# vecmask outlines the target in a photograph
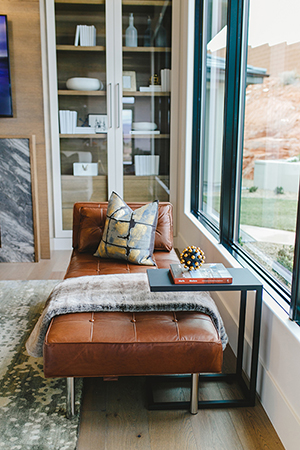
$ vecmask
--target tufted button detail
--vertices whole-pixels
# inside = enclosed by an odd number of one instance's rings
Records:
[[[136,319],[131,319],[132,324],[133,323],[136,323]]]
[[[94,322],[96,320],[92,319],[89,319],[89,322]]]
[[[177,323],[178,321],[179,320],[175,318],[174,320],[173,318],[173,322]]]

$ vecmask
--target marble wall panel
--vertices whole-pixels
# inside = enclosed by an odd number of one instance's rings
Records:
[[[0,139],[0,223],[1,235],[0,262],[33,262],[35,258],[34,251],[33,207],[32,202],[31,180],[30,159],[30,141],[26,138],[19,138],[15,139]]]

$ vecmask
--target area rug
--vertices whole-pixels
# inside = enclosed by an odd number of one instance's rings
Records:
[[[75,386],[76,402],[76,415],[70,420],[66,418],[66,390],[65,379],[45,379],[43,375],[43,363],[42,358],[35,358],[28,356],[25,347],[25,343],[39,316],[49,294],[58,281],[0,281],[0,449],[11,450],[74,450],[76,446],[79,424],[79,415],[82,387],[82,380],[76,380]]]

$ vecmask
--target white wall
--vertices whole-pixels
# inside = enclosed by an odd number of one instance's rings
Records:
[[[264,292],[263,299],[262,324],[260,346],[258,383],[257,388],[261,401],[283,444],[287,450],[298,450],[300,437],[300,327],[288,319],[288,314],[280,308],[268,294]],[[178,134],[179,144],[177,186],[177,192],[171,194],[177,197],[176,212],[177,233],[175,243],[179,249],[183,249],[186,245],[198,245],[204,250],[208,262],[221,262],[228,267],[240,267],[235,261],[188,212],[189,192],[184,187],[190,185],[191,141],[192,108],[193,42],[193,0],[181,0],[181,46],[180,50],[181,66],[180,80],[181,88],[179,99],[179,122],[181,126]],[[223,318],[232,348],[236,352],[236,341],[238,322],[238,293],[223,293],[215,298]],[[250,363],[251,352],[250,348],[253,317],[253,303],[250,293],[249,297],[246,325],[246,341],[244,367],[247,373]]]

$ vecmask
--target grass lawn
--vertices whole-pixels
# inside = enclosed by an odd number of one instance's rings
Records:
[[[260,227],[277,229],[295,232],[296,225],[297,205],[297,200],[289,199],[279,196],[268,198],[254,196],[252,197],[249,196],[241,198],[241,206],[240,225],[248,225]],[[220,211],[220,194],[216,194],[210,197],[214,209],[218,214]],[[205,204],[208,199],[208,195],[202,196]]]
[[[241,211],[240,224],[290,231],[295,231],[296,225],[297,201],[295,200],[280,198],[248,198],[243,197],[241,201]]]

